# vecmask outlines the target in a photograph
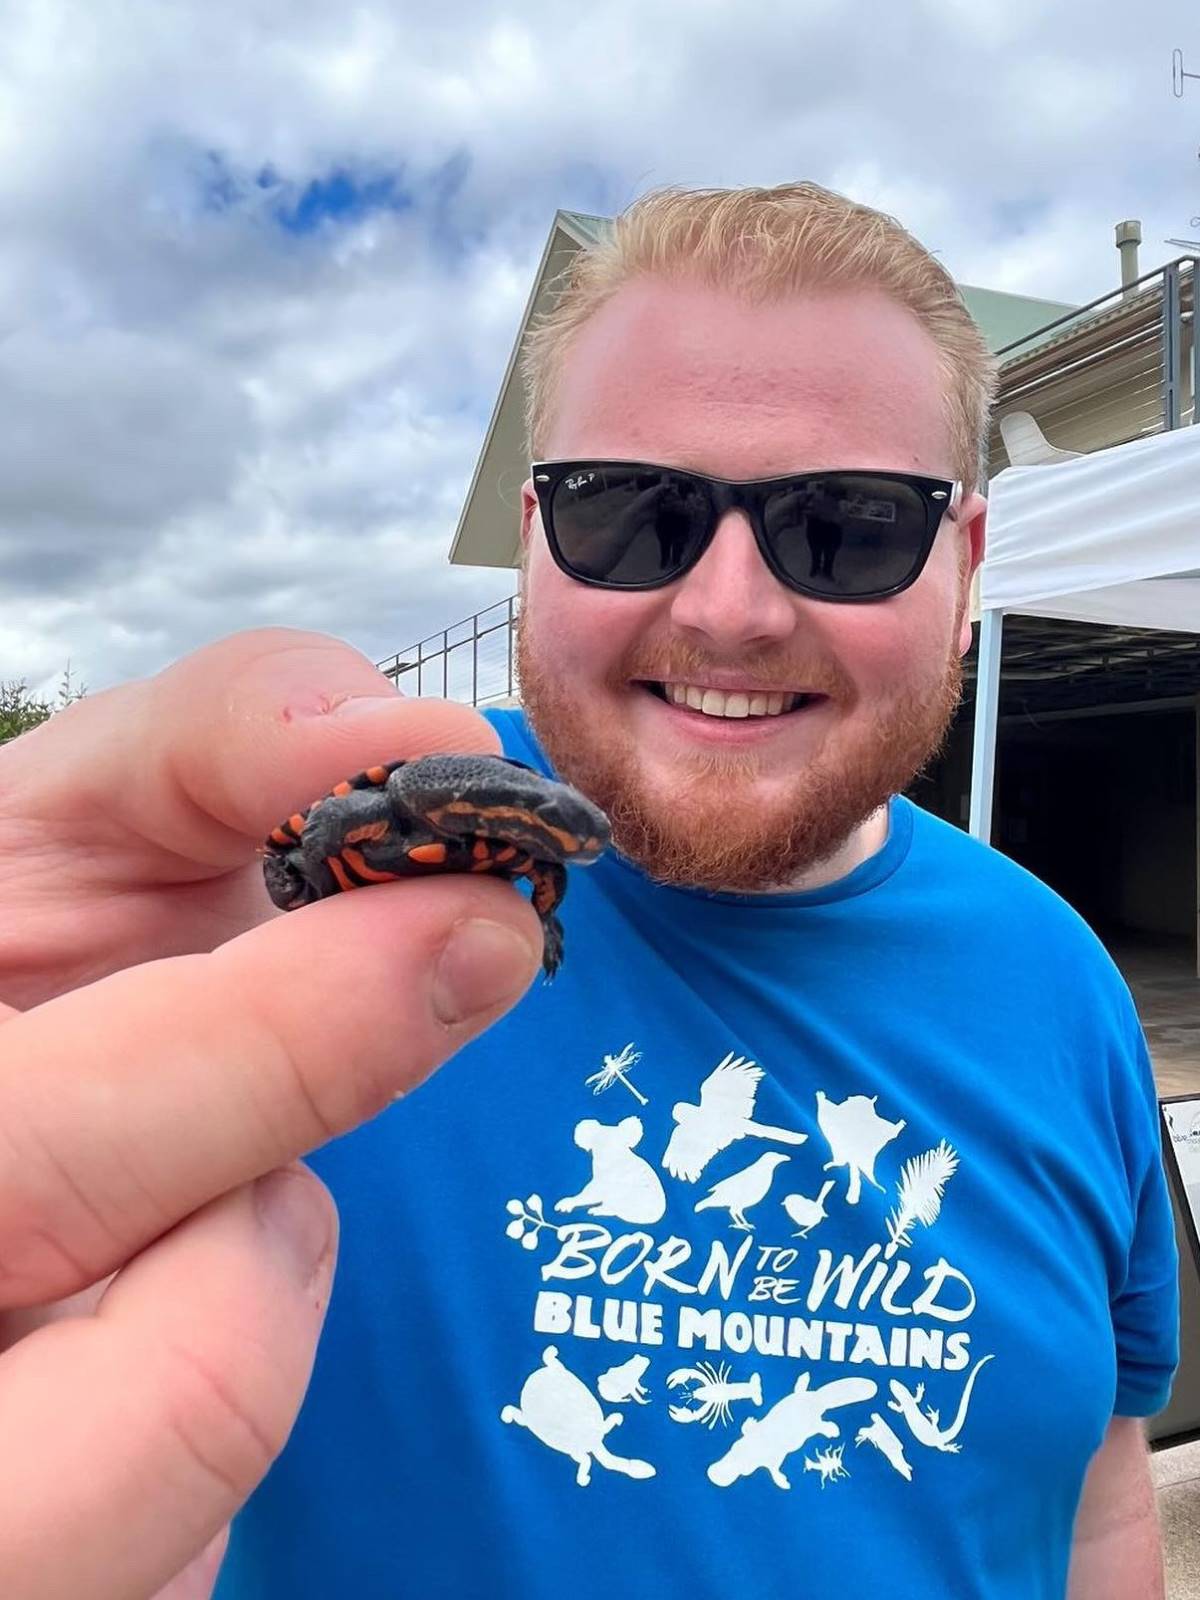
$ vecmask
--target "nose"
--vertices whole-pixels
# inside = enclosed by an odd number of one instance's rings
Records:
[[[714,646],[732,651],[753,644],[777,643],[790,636],[797,624],[796,598],[772,574],[759,551],[749,521],[741,511],[730,511],[724,516],[702,558],[681,581],[671,604],[671,619],[679,629],[704,635]]]

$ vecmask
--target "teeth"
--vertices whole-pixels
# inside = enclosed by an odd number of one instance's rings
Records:
[[[699,711],[706,715],[730,718],[743,718],[750,716],[778,715],[793,708],[801,696],[779,692],[766,693],[726,692],[715,689],[702,689],[697,686],[667,683],[662,685],[666,697],[670,703]]]

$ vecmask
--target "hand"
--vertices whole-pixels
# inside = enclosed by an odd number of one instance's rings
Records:
[[[334,1269],[336,1221],[329,1195],[295,1158],[380,1112],[511,1006],[532,980],[541,958],[541,926],[511,885],[462,876],[384,885],[281,914],[268,902],[256,849],[274,824],[356,770],[383,760],[441,750],[497,750],[495,734],[469,707],[401,699],[367,661],[337,641],[280,629],[229,638],[179,662],[157,677],[84,699],[0,751],[0,1009],[0,1566],[6,1600],[146,1600],[170,1581],[173,1600],[197,1600],[211,1588],[226,1525],[285,1443],[309,1377]]]

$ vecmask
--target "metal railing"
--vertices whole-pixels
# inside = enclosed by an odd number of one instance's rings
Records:
[[[1053,446],[1087,453],[1198,421],[1195,398],[1200,386],[1200,342],[1194,337],[1198,258],[1186,255],[1046,324],[999,350],[1000,384],[994,416],[1017,410],[1030,411]],[[997,426],[993,427],[989,451],[989,476],[1010,464]]]
[[[1182,257],[1044,325],[998,351],[1001,381],[995,412],[1029,410],[1053,445],[1088,452],[1200,421],[1195,399],[1200,389],[1200,341],[1195,335],[1199,257]],[[476,707],[517,695],[513,631],[520,600],[514,595],[428,637],[377,664],[407,693],[463,700]],[[993,476],[1009,464],[998,427],[993,426],[989,472]]]
[[[438,696],[478,706],[515,696],[514,626],[520,602],[516,594],[460,621],[377,663],[379,667],[405,694]]]

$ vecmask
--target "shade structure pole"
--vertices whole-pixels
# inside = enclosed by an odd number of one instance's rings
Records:
[[[981,616],[974,716],[974,732],[970,797],[969,832],[986,844],[991,837],[1003,624],[1002,611],[985,609]]]

